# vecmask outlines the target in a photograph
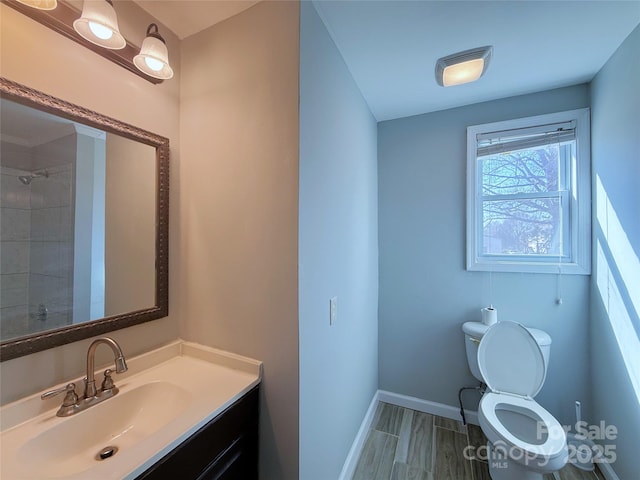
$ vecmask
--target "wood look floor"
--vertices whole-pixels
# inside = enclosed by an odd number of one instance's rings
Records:
[[[486,445],[487,440],[480,428],[474,425],[465,426],[461,422],[381,402],[377,406],[373,421],[358,461],[353,480],[490,480],[488,465],[484,460],[466,460],[462,451],[468,446],[478,447]],[[599,472],[583,472],[572,465],[568,465],[559,472],[545,475],[544,480],[605,480]]]

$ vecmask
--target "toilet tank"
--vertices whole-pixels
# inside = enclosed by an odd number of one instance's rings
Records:
[[[465,322],[462,327],[465,337],[465,347],[468,364],[473,376],[483,383],[484,381],[480,372],[477,359],[478,347],[481,340],[485,333],[490,327],[480,322]],[[545,367],[548,367],[550,351],[551,341],[549,334],[541,330],[530,328],[526,328],[536,340],[542,351],[545,362]]]

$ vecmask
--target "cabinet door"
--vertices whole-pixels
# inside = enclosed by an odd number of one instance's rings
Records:
[[[250,480],[258,478],[258,407],[259,391],[256,387],[200,429],[184,442],[138,477],[137,480],[165,480],[169,479],[194,480],[226,479]]]

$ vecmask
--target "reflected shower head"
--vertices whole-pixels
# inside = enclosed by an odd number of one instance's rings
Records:
[[[18,178],[21,183],[25,185],[30,185],[31,181],[35,178],[42,177],[48,178],[49,174],[47,170],[43,170],[39,172],[35,171],[29,175],[19,176]]]

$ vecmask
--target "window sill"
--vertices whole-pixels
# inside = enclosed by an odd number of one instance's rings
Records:
[[[554,263],[497,260],[476,260],[467,263],[467,271],[509,272],[514,273],[535,273],[550,274],[591,275],[591,270],[590,265],[583,265],[576,263],[561,263],[563,264]]]

